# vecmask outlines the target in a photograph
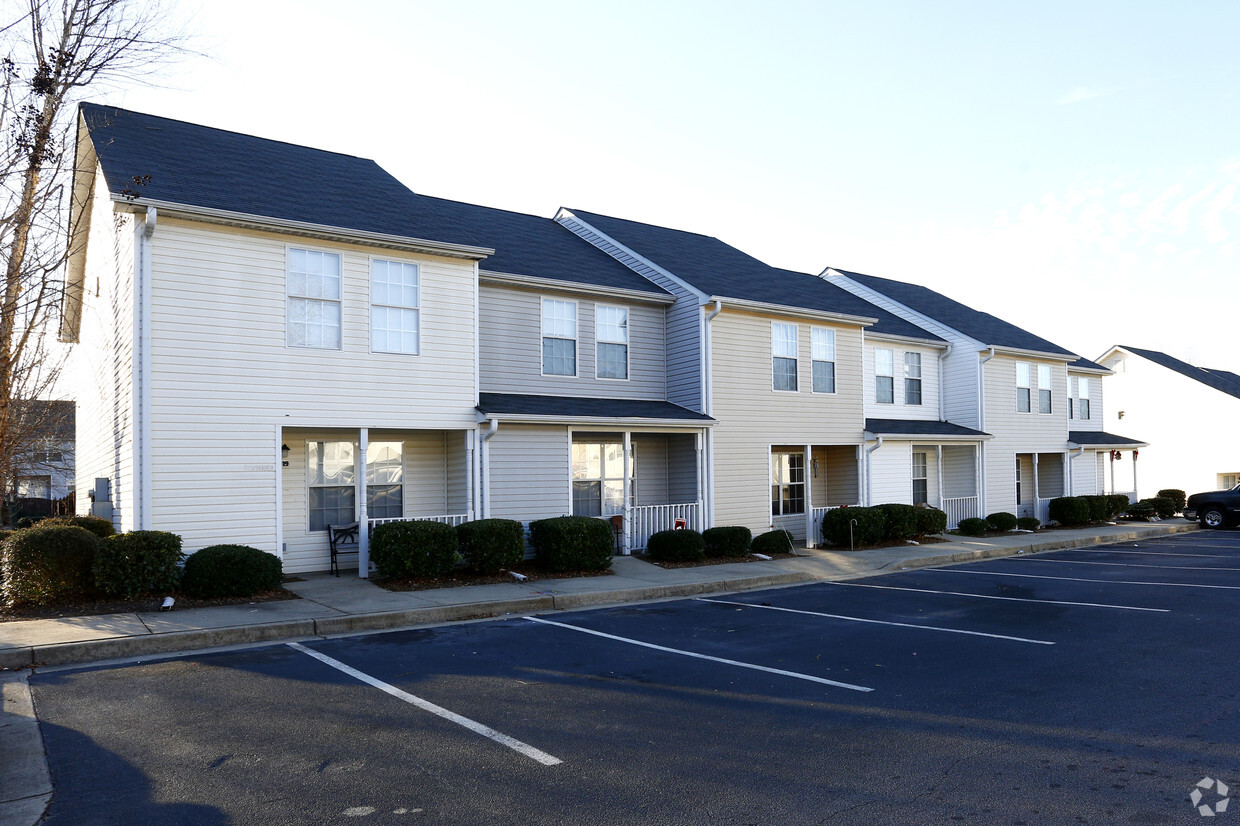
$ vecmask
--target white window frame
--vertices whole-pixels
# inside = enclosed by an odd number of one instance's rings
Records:
[[[1053,377],[1050,365],[1042,364],[1037,365],[1039,414],[1053,414],[1053,398],[1052,389]],[[1043,397],[1045,400],[1045,411],[1043,408]],[[1045,398],[1042,393],[1046,393]]]
[[[804,515],[808,504],[808,470],[806,466],[804,453],[796,451],[771,451],[771,463],[770,480],[772,491],[772,517]],[[790,495],[792,489],[797,487],[801,489],[801,510],[784,512],[784,489],[788,489]],[[791,479],[795,469],[794,465],[799,462],[802,479],[798,482]],[[782,457],[788,457],[788,478],[784,478]],[[777,513],[775,506],[777,502],[779,506]]]
[[[343,489],[348,488],[353,489],[353,513],[348,522],[357,521],[358,451],[356,443],[346,440],[324,438],[326,439],[308,439],[305,443],[305,470],[304,474],[306,495],[306,533],[320,533],[325,532],[326,528],[312,528],[311,507],[311,490],[318,488]],[[312,448],[313,444],[346,444],[350,446],[353,458],[352,471],[353,483],[349,485],[316,484],[312,482]]]
[[[835,371],[836,363],[836,331],[830,328],[822,327],[811,327],[811,392],[825,394],[835,394],[837,386]],[[820,363],[826,363],[831,365],[831,388],[827,390],[818,390],[816,375],[813,371],[813,367]]]
[[[389,516],[376,516],[377,508],[371,488],[398,488],[399,512],[395,518],[402,518],[404,514],[404,496],[405,454],[403,441],[380,440],[369,442],[367,448],[367,477],[365,481],[368,518],[394,518]],[[380,482],[375,478],[379,466],[377,452],[391,446],[395,446],[399,460],[395,481]]]
[[[575,300],[541,295],[539,304],[540,312],[540,338],[539,343],[541,376],[564,378],[577,378],[580,374],[580,353],[579,342],[580,320],[580,309],[579,302]],[[574,354],[573,361],[574,372],[570,374],[546,372],[544,343],[545,339],[572,341]],[[571,337],[556,335],[548,335],[547,328],[546,306],[550,303],[573,307],[573,329]]]
[[[1027,362],[1017,362],[1015,366],[1016,370],[1016,378],[1015,382],[1016,392],[1016,413],[1032,413],[1032,365]],[[1024,400],[1024,408],[1023,410],[1021,390],[1025,391]]]
[[[570,514],[575,515],[585,515],[576,513],[577,498],[575,485],[579,482],[588,483],[595,482],[599,483],[599,499],[600,513],[589,518],[607,518],[624,513],[623,501],[617,509],[609,511],[607,505],[606,488],[608,483],[619,483],[623,491],[624,474],[623,437],[618,434],[606,434],[574,433],[570,440],[569,494]],[[589,445],[598,447],[600,451],[599,476],[577,475],[575,456],[577,445]],[[628,466],[629,506],[636,502],[637,460],[636,445],[631,444]],[[620,475],[608,475],[606,453],[609,447],[618,447],[620,451]]]
[[[1083,421],[1091,420],[1092,406],[1090,399],[1090,390],[1088,377],[1077,377],[1079,418]]]
[[[370,335],[370,352],[375,353],[406,355],[420,355],[421,330],[421,298],[422,276],[420,263],[384,256],[371,256],[369,260]],[[414,273],[414,303],[410,305],[390,302],[380,303],[375,301],[375,263],[412,268]],[[380,348],[375,345],[375,309],[413,313],[414,323],[413,337],[414,341],[412,350],[401,348]]]
[[[596,346],[595,363],[595,378],[602,381],[629,381],[631,377],[631,329],[630,322],[632,314],[629,306],[598,304],[595,307],[595,342]],[[623,377],[607,376],[599,375],[599,349],[602,344],[619,345],[624,345],[625,367]],[[624,341],[605,339],[601,337],[599,320],[604,310],[612,310],[619,311],[624,314],[621,325]]]
[[[924,401],[924,387],[922,375],[921,353],[907,351],[903,353],[904,391],[904,404],[910,406],[922,406]],[[916,382],[917,402],[909,401],[911,382]],[[916,376],[910,374],[914,366],[916,370]],[[915,364],[910,363],[911,356]]]
[[[874,352],[875,374],[875,404],[895,404],[894,385],[894,350],[890,348],[876,348]],[[890,383],[887,387],[891,397],[884,402],[881,392],[882,383],[880,379],[887,379]]]
[[[772,373],[771,384],[773,392],[799,392],[799,325],[792,323],[771,321],[771,357]],[[775,369],[776,359],[788,360],[792,362],[792,388],[783,388],[779,387],[776,380],[777,373]],[[791,342],[786,336],[777,337],[777,330],[792,330]],[[792,355],[787,355],[786,347],[790,342]]]
[[[286,347],[298,349],[333,350],[339,351],[343,349],[343,257],[340,252],[314,247],[295,245],[285,245],[285,276],[286,310],[285,317]],[[291,318],[294,302],[313,303],[335,307],[337,316],[336,335],[336,343],[332,346],[291,342],[291,334],[294,323]],[[297,294],[293,289],[294,270],[293,259],[295,251],[333,257],[336,261],[336,298],[309,295],[309,289]],[[309,275],[308,270],[302,274]]]
[[[928,503],[929,494],[928,475],[928,451],[912,451],[912,472],[913,490],[912,497],[914,505],[921,504],[917,499],[917,482],[920,481],[924,483],[926,491],[926,497],[922,502]],[[920,456],[920,468],[918,458]],[[921,475],[917,475],[920,469]]]

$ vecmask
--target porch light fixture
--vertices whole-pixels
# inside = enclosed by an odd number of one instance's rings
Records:
[[[282,466],[285,467],[289,467],[289,462],[288,458],[290,453],[290,447],[286,444],[281,444]]]

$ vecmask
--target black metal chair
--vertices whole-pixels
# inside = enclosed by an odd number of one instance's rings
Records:
[[[330,548],[330,569],[337,577],[340,576],[338,558],[340,554],[360,554],[359,527],[358,521],[344,525],[328,525],[327,529]]]

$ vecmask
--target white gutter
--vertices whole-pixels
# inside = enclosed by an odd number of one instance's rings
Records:
[[[877,435],[877,442],[871,447],[865,448],[866,501],[866,506],[873,506],[872,498],[872,461],[871,454],[883,445],[885,438],[881,435]]]
[[[136,351],[135,356],[138,372],[137,450],[139,459],[136,486],[138,512],[134,521],[135,530],[151,530],[152,473],[151,448],[151,320],[151,298],[152,272],[151,266],[152,240],[158,217],[156,207],[148,207],[145,212],[139,243],[139,281],[135,307],[138,317]]]
[[[715,297],[713,301],[714,307],[704,318],[702,340],[703,354],[702,358],[703,368],[703,413],[713,418],[713,370],[711,322],[723,309],[722,299]],[[715,502],[714,470],[715,466],[713,429],[707,428],[704,432],[706,443],[703,474],[706,482],[706,500],[704,504],[705,516],[703,529],[714,526]]]
[[[984,367],[987,362],[995,357],[996,348],[992,346],[989,350],[989,355],[979,360],[978,367],[978,430],[985,431],[985,378]],[[980,514],[987,514],[986,488],[986,467],[985,444],[981,443],[978,448],[979,470],[979,478],[978,483]]]
[[[485,270],[480,268],[479,277],[481,282],[493,285],[523,287],[532,289],[551,290],[574,294],[609,297],[630,301],[664,305],[673,305],[677,299],[673,296],[662,292],[657,293],[632,289],[605,286],[547,278]]]
[[[938,358],[939,380],[938,394],[939,400],[939,421],[946,421],[945,408],[945,359],[950,356],[954,348],[953,344],[949,342],[945,350],[940,353]]]
[[[1086,448],[1081,446],[1076,454],[1068,453],[1068,496],[1074,496],[1074,484],[1073,461],[1084,453]]]
[[[862,326],[870,326],[877,323],[878,319],[874,317],[824,311],[801,307],[727,297],[729,304],[734,307],[764,313],[783,315],[799,318],[805,318],[844,323]],[[721,302],[721,298],[717,296],[710,296],[710,302]]]
[[[496,433],[499,426],[499,420],[493,417],[488,419],[489,427],[487,431],[482,434],[479,450],[481,467],[481,491],[482,495],[481,510],[481,518],[490,518],[491,507],[490,484],[490,468],[489,451],[487,444]]]

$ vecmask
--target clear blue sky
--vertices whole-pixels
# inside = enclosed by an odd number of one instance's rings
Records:
[[[114,89],[95,99],[142,111],[373,158],[417,192],[549,216],[564,205],[711,234],[775,265],[814,273],[831,266],[921,283],[993,313],[1093,359],[1116,342],[1164,350],[1202,365],[1240,371],[1235,345],[1240,301],[1240,98],[1240,2],[622,2],[280,2],[212,0],[180,7],[207,58],[188,59],[160,72],[159,87]]]

